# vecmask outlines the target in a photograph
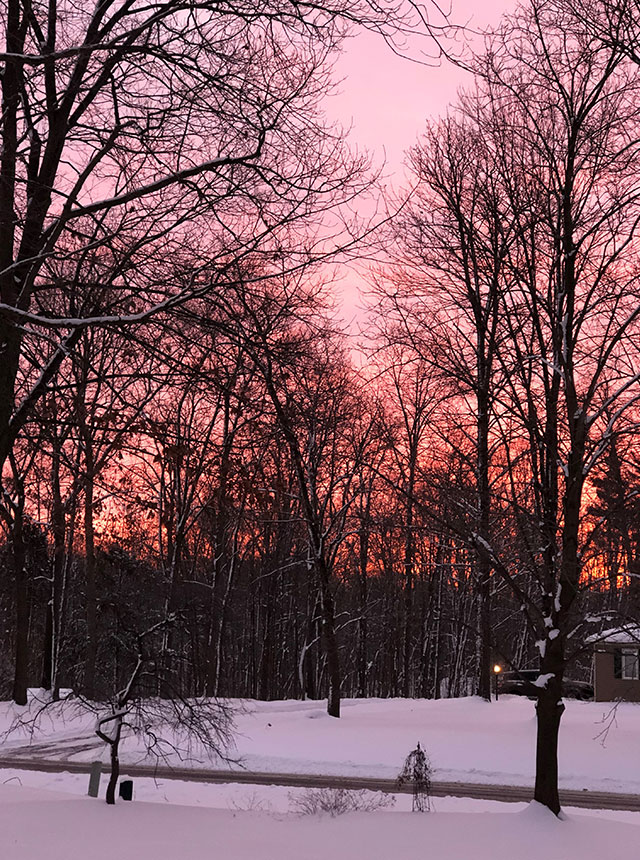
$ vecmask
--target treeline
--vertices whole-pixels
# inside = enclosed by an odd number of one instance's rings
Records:
[[[457,696],[478,692],[482,652],[482,569],[471,537],[476,523],[475,452],[459,395],[443,397],[441,382],[423,361],[395,344],[377,349],[375,374],[353,369],[344,338],[329,328],[318,328],[319,310],[314,299],[312,327],[301,332],[299,307],[293,332],[279,333],[272,354],[252,356],[254,349],[207,331],[207,317],[186,317],[170,332],[171,360],[154,348],[158,338],[168,336],[161,321],[134,337],[89,329],[69,360],[70,369],[42,401],[12,459],[13,474],[7,484],[24,505],[12,509],[14,534],[3,545],[4,569],[10,574],[17,549],[24,558],[25,615],[17,614],[15,579],[4,577],[1,601],[4,638],[3,696],[10,695],[14,678],[13,652],[21,640],[27,645],[25,684],[54,690],[71,689],[90,698],[109,699],[125,682],[135,655],[136,635],[152,623],[170,616],[171,624],[153,642],[147,689],[160,694],[290,698],[327,696],[330,685],[325,629],[332,624],[343,696]],[[632,449],[611,445],[584,509],[584,530],[593,529],[593,540],[583,568],[580,613],[625,620],[638,610],[638,589],[633,578],[640,556],[636,457]],[[491,661],[520,668],[539,664],[534,637],[511,590],[493,574],[489,590]],[[516,582],[534,599],[539,583],[513,508],[507,503],[509,474],[494,464],[493,536],[523,565]],[[588,680],[591,657],[584,652],[570,674]],[[325,567],[331,615],[316,566],[319,554]],[[268,361],[277,404],[271,401],[263,373]]]
[[[0,461],[2,465],[2,685],[21,705],[31,685],[114,701],[135,679],[139,696],[327,696],[329,714],[339,716],[342,695],[490,695],[492,662],[540,668],[536,799],[558,812],[556,751],[565,671],[587,676],[585,636],[638,616],[639,530],[640,271],[636,236],[640,215],[640,26],[634,2],[530,0],[487,36],[482,51],[461,58],[474,74],[473,83],[444,119],[431,123],[410,154],[411,192],[384,205],[396,215],[375,226],[361,217],[377,192],[365,159],[350,153],[341,130],[328,124],[321,106],[331,82],[331,62],[351,27],[369,27],[402,51],[402,38],[418,29],[436,38],[420,4],[408,3],[150,3],[102,3],[86,11],[67,1],[35,9],[12,0],[3,18],[0,210]],[[366,361],[356,370],[351,342],[332,320],[330,266],[361,256],[370,260],[371,302],[359,349]]]
[[[401,414],[390,390],[354,372],[335,332],[318,330],[314,322],[313,338],[294,336],[273,371],[284,415],[279,419],[258,368],[244,347],[209,341],[203,327],[181,350],[173,332],[174,364],[159,360],[152,345],[126,368],[126,341],[89,331],[70,360],[79,373],[47,396],[47,409],[28,425],[31,435],[16,452],[14,481],[25,498],[25,507],[17,511],[27,574],[28,684],[48,688],[71,688],[93,698],[108,698],[129,673],[135,634],[153,619],[175,616],[167,639],[157,638],[157,688],[169,687],[183,695],[237,695],[273,698],[326,695],[329,683],[323,624],[333,623],[339,657],[342,695],[461,695],[476,689],[478,609],[474,553],[446,525],[448,510],[472,497],[473,487],[463,459],[441,461],[442,447],[434,435],[423,436],[412,465]],[[16,644],[15,589],[5,587],[2,608],[7,641]],[[326,598],[317,575],[315,529],[334,607],[332,623],[326,614]],[[531,660],[531,643],[522,629],[513,661]],[[7,658],[4,677],[6,695],[14,678]],[[410,498],[404,485],[409,470],[416,472]],[[7,541],[4,551],[8,570],[15,545]],[[302,470],[302,491],[295,461],[298,456]],[[431,474],[446,491],[434,490]]]

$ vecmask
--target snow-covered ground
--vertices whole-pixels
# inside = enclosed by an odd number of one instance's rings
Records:
[[[536,726],[534,704],[526,698],[509,696],[490,704],[478,698],[435,700],[346,700],[340,721],[327,716],[322,704],[307,702],[248,703],[246,713],[239,716],[237,746],[245,766],[253,770],[353,774],[395,778],[407,753],[420,741],[429,754],[438,780],[486,782],[530,786],[534,775]],[[608,723],[602,721],[612,708],[607,704],[567,700],[560,733],[560,785],[566,788],[630,792],[640,792],[640,704],[620,704],[605,740],[598,737]]]
[[[423,857],[445,860],[535,860],[629,860],[637,855],[640,825],[572,813],[561,821],[536,803],[517,810],[472,814],[467,811],[440,811],[423,815],[400,811],[353,813],[335,818],[263,811],[253,806],[222,809],[137,801],[109,807],[100,801],[64,793],[10,784],[0,785],[0,850],[3,860],[67,860],[85,857],[95,860],[113,860],[114,856],[139,860],[203,860],[214,857],[230,860],[327,860],[414,860]],[[471,801],[459,801],[460,810]]]
[[[600,860],[628,860],[638,855],[640,813],[573,811],[561,822],[538,805],[506,804],[457,798],[436,798],[433,814],[411,814],[409,795],[397,795],[394,808],[339,816],[300,816],[296,800],[307,790],[240,784],[215,785],[160,779],[135,779],[135,802],[108,807],[103,801],[86,798],[87,774],[54,774],[6,769],[0,771],[0,857],[5,860],[66,860],[90,856],[91,860],[111,860],[115,856],[145,860],[203,860],[212,857],[241,860],[394,860],[424,856],[438,860]],[[323,702],[237,702],[235,756],[247,769],[395,777],[407,753],[420,741],[431,755],[438,779],[531,785],[536,723],[531,701],[508,696],[493,704],[474,699],[430,701],[414,700],[346,700],[340,721],[326,717]],[[560,760],[563,786],[635,792],[640,789],[640,705],[619,705],[603,744],[600,737],[609,705],[570,701],[563,719]],[[67,707],[63,714],[50,712],[30,741],[33,756],[94,760],[107,754],[92,738],[94,715],[72,715]],[[2,743],[2,754],[26,753],[27,735],[19,731]],[[0,712],[0,731],[16,719],[17,708],[5,704]],[[124,760],[141,760],[142,752],[132,740],[125,745]]]
[[[257,771],[396,777],[408,752],[420,741],[432,760],[437,780],[485,782],[531,786],[534,772],[535,716],[533,703],[525,698],[506,696],[491,704],[477,698],[438,700],[373,699],[344,701],[341,720],[327,717],[324,702],[296,701],[263,702],[251,701],[236,702],[235,748],[229,752],[245,769]],[[606,737],[599,737],[610,723],[605,718],[611,709],[609,704],[568,700],[560,732],[560,786],[567,788],[640,793],[640,704],[620,703]],[[41,722],[41,730],[32,737],[33,755],[89,761],[99,758],[108,761],[108,750],[93,736],[94,715],[61,718],[52,714]],[[10,755],[30,739],[21,731],[7,738],[0,748],[0,754]],[[143,751],[133,739],[123,743],[122,761],[143,761]],[[18,713],[11,705],[0,711],[0,732]],[[200,766],[210,763],[194,749],[192,763]],[[213,761],[215,767],[226,767],[225,762]]]

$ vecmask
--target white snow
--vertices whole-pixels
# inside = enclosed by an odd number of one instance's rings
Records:
[[[640,645],[640,626],[636,625],[627,625],[625,626],[606,630],[588,637],[585,641],[589,644],[604,642],[611,644],[633,644]]]
[[[239,763],[230,767],[269,772],[316,773],[396,778],[407,754],[420,741],[430,756],[437,780],[483,782],[531,786],[534,774],[536,725],[534,703],[523,697],[501,696],[499,701],[488,703],[476,697],[438,700],[344,699],[340,720],[328,717],[324,701],[231,702],[239,709],[236,716],[236,748],[230,752]],[[611,704],[568,700],[560,729],[560,787],[640,793],[640,704],[620,703],[603,746],[600,738]],[[42,723],[42,731],[32,737],[33,753],[45,758],[108,762],[109,750],[93,733],[94,715],[64,719],[52,710]],[[7,739],[2,746],[3,755],[30,754],[29,737],[23,733]],[[144,752],[134,737],[124,740],[121,757],[124,763],[144,761]],[[182,765],[229,767],[221,760],[210,762],[195,749],[193,759]],[[19,709],[5,705],[0,713],[0,728],[7,725]]]
[[[431,857],[443,860],[535,860],[544,855],[559,860],[627,860],[635,855],[640,834],[639,825],[573,814],[560,821],[542,807],[532,803],[521,811],[490,813],[439,812],[419,815],[408,812],[353,813],[335,818],[243,810],[227,810],[134,801],[113,806],[91,799],[4,784],[0,789],[0,827],[4,860],[66,860],[90,856],[91,860],[113,860],[114,856],[147,860],[204,860],[215,856],[227,860],[325,860],[328,856],[335,860],[413,860],[417,857]]]
[[[305,789],[237,784],[213,785],[164,779],[135,779],[134,802],[109,807],[101,800],[86,798],[88,774],[55,774],[4,769],[0,774],[0,853],[2,860],[112,860],[114,855],[141,860],[203,860],[215,857],[231,860],[371,860],[407,860],[422,856],[445,860],[538,860],[542,855],[558,860],[628,860],[636,855],[640,832],[640,813],[573,811],[562,821],[535,804],[506,804],[457,798],[435,798],[435,812],[421,815],[410,813],[410,795],[397,795],[394,809],[338,817],[299,816],[290,800]],[[237,754],[247,768],[258,770],[396,776],[407,753],[421,740],[436,767],[435,779],[532,784],[536,724],[532,701],[507,695],[490,704],[476,698],[449,700],[346,700],[341,720],[327,717],[323,702],[243,702],[237,718]],[[606,790],[639,791],[640,706],[620,703],[604,746],[596,739],[610,705],[569,701],[561,730],[561,785]],[[64,720],[53,712],[33,739],[34,754],[90,760],[107,756],[106,744],[91,748],[93,715]],[[24,735],[3,745],[6,756],[25,744]],[[132,741],[125,745],[125,760],[140,759],[140,752]],[[16,706],[5,706],[0,726],[16,715]]]
[[[561,583],[558,583],[554,600],[554,607],[556,612],[560,612],[561,606],[560,599],[562,591],[562,587]]]
[[[533,681],[533,685],[542,688],[546,688],[547,685],[550,679],[554,677],[554,673],[548,673],[539,675],[537,679]]]
[[[193,806],[241,811],[253,811],[280,814],[296,811],[296,799],[307,790],[295,787],[241,783],[200,783],[162,777],[154,778],[138,778],[134,779],[134,801]],[[53,799],[62,792],[83,797],[87,795],[88,775],[68,772],[52,773],[14,769],[0,769],[0,785],[23,787],[28,791],[45,788],[47,796]],[[522,802],[510,803],[449,796],[430,798],[433,811],[474,813],[523,811],[529,804]],[[640,825],[640,811],[574,809],[567,807],[567,811]],[[393,794],[393,811],[406,812],[411,810],[412,799],[410,793]],[[100,798],[104,800],[107,778],[104,773],[100,786]],[[365,798],[372,796],[373,792],[364,792]]]
[[[247,711],[238,718],[237,750],[249,770],[395,777],[405,756],[419,740],[427,751],[436,770],[435,778],[444,781],[469,781],[524,785],[534,784],[536,720],[534,702],[523,697],[501,696],[499,701],[488,703],[476,697],[436,700],[345,700],[340,721],[326,716],[324,702],[247,702]],[[560,730],[560,786],[569,788],[640,793],[640,704],[620,703],[616,713],[616,725],[609,730],[604,747],[597,738],[603,728],[603,720],[610,709],[610,704],[567,700]]]

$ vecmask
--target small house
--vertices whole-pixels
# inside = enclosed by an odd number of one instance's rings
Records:
[[[627,625],[623,627],[604,631],[587,639],[594,646],[594,688],[596,701],[613,701],[619,699],[625,701],[640,702],[640,625]]]

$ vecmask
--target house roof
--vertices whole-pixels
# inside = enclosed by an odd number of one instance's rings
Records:
[[[612,628],[590,636],[586,638],[585,642],[589,644],[596,644],[600,643],[613,644],[636,644],[640,645],[640,625],[634,624],[628,624],[617,628]]]

